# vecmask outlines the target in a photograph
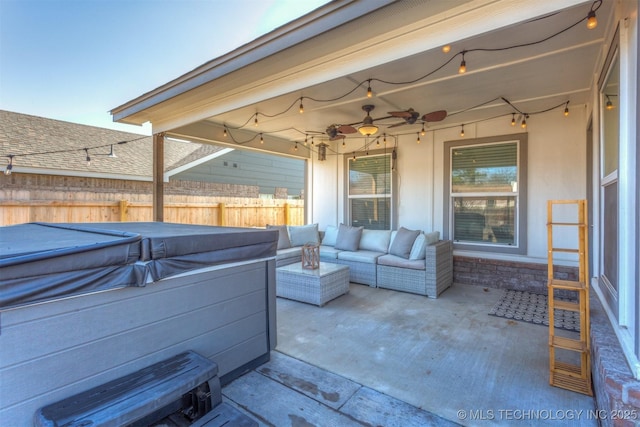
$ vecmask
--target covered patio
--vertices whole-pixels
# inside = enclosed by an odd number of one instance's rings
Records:
[[[596,407],[607,412],[640,408],[640,313],[638,306],[640,238],[638,147],[638,1],[580,1],[444,0],[440,1],[336,0],[264,36],[111,110],[115,121],[135,124],[152,123],[154,135],[154,220],[163,221],[163,142],[170,137],[305,159],[305,217],[308,224],[318,223],[320,231],[340,223],[392,230],[401,228],[440,233],[440,238],[453,241],[454,287],[437,300],[415,299],[433,311],[444,310],[427,333],[407,321],[404,305],[376,311],[375,288],[358,307],[371,311],[372,322],[386,320],[376,337],[391,340],[381,346],[370,340],[360,352],[346,339],[328,350],[333,333],[324,334],[328,310],[316,310],[322,317],[301,323],[290,311],[292,325],[314,328],[301,348],[288,320],[278,320],[280,351],[311,363],[398,398],[454,421],[456,409],[545,409],[546,402],[566,402],[562,409],[589,407],[590,397],[549,395],[514,406],[501,401],[477,401],[478,408],[468,405],[430,406],[439,396],[419,387],[447,387],[454,398],[475,386],[475,396],[499,395],[508,388],[510,399],[534,399],[547,392],[548,331],[535,325],[507,324],[484,314],[497,289],[516,288],[546,293],[547,235],[547,200],[588,200],[589,268],[592,303],[591,347]],[[451,364],[415,365],[425,382],[403,362],[412,353],[390,354],[388,348],[401,348],[393,338],[402,332],[415,339],[421,356],[439,348],[441,359],[454,358]],[[575,256],[562,255],[553,262],[569,275],[579,268]],[[357,176],[364,161],[381,173],[366,186]],[[359,372],[358,360],[378,360],[388,362]],[[351,325],[346,321],[332,328],[336,333]],[[477,376],[465,375],[469,366]],[[606,333],[595,336],[602,324]]]
[[[548,332],[545,326],[487,315],[504,291],[456,283],[437,300],[409,294],[352,284],[349,293],[332,301],[322,308],[278,297],[278,344],[270,362],[239,378],[223,388],[223,397],[267,425],[304,425],[289,422],[294,419],[303,420],[310,425],[382,425],[386,426],[513,425],[551,425],[561,420],[564,425],[599,426],[594,398],[548,385]]]

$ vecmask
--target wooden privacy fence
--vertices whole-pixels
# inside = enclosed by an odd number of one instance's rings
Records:
[[[268,224],[304,225],[304,200],[253,199],[240,199],[214,203],[164,203],[164,222],[224,226],[253,227],[263,227]],[[126,200],[114,201],[29,201],[0,201],[0,225],[4,226],[32,222],[73,222],[77,223],[98,222],[152,222],[152,204],[148,202],[131,202]]]

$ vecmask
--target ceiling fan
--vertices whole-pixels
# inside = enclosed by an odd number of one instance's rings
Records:
[[[392,117],[396,117],[404,119],[404,121],[397,123],[387,126],[390,128],[396,127],[408,124],[410,125],[415,124],[419,117],[420,119],[420,114],[412,108],[402,111],[394,111],[388,112]],[[429,122],[436,122],[441,121],[447,116],[447,112],[444,110],[439,110],[424,114],[421,118],[421,120],[426,123]]]

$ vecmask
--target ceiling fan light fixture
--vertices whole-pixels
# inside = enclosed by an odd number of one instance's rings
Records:
[[[372,123],[366,124],[368,123],[365,123],[357,129],[364,136],[369,136],[373,135],[377,132],[379,128]]]
[[[373,124],[373,120],[369,113],[374,109],[374,105],[365,105],[361,108],[368,113],[367,114],[363,121],[363,125],[358,128],[358,131],[364,136],[369,136],[373,135],[377,132],[379,128]]]

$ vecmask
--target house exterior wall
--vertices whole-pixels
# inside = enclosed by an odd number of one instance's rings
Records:
[[[547,260],[546,208],[548,199],[586,199],[586,142],[587,122],[585,106],[571,106],[571,114],[566,118],[560,109],[530,117],[528,130],[528,154],[527,246],[525,255],[510,255],[494,253],[487,251],[454,251],[460,256],[529,263],[546,264]],[[406,228],[439,231],[443,235],[445,230],[444,205],[444,142],[520,133],[523,129],[511,127],[510,116],[465,126],[465,137],[461,139],[459,126],[443,130],[429,131],[417,144],[414,132],[398,137],[396,181],[398,190],[397,224]],[[312,209],[311,222],[319,222],[321,230],[324,226],[345,221],[343,203],[346,192],[342,156],[332,156],[324,162],[311,159],[314,171],[312,183],[316,201]],[[352,155],[347,137],[347,147],[343,150],[340,142],[336,143],[335,150]],[[563,262],[568,266],[576,266],[573,261],[567,259]],[[353,147],[361,145],[363,141],[355,141]],[[392,150],[392,144],[388,142],[388,149]]]

